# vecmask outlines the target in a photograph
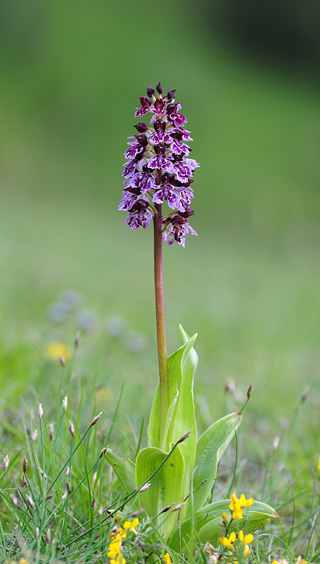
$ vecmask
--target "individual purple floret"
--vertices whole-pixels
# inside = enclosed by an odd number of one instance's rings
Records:
[[[192,140],[190,132],[185,129],[187,119],[180,113],[181,105],[175,102],[175,90],[171,90],[164,97],[162,87],[159,82],[155,90],[151,87],[147,87],[147,96],[140,98],[141,107],[136,108],[135,117],[142,117],[151,112],[150,126],[144,120],[135,125],[138,134],[128,138],[129,147],[125,153],[127,161],[124,166],[124,186],[122,201],[118,209],[129,212],[125,224],[129,225],[131,229],[146,228],[157,212],[156,207],[166,202],[169,208],[168,213],[162,217],[162,239],[170,244],[176,241],[184,247],[187,233],[198,235],[189,224],[188,219],[194,212],[190,207],[193,196],[192,184],[194,171],[200,165],[193,159],[189,158],[190,148],[186,143]]]

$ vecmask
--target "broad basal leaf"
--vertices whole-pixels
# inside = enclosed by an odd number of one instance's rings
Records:
[[[159,528],[160,533],[167,539],[175,527],[177,520],[177,513],[166,513],[159,515],[164,508],[171,504],[179,504],[182,500],[182,491],[185,466],[183,457],[178,447],[173,451],[169,458],[165,461],[167,454],[159,449],[153,447],[149,447],[140,451],[136,460],[136,484],[138,489],[143,485],[162,464],[164,464],[152,479],[150,487],[139,495],[140,502],[144,505],[147,513],[150,517],[157,517],[155,523]]]
[[[181,366],[182,358],[188,345],[189,339],[186,339],[182,347],[181,347],[171,355],[168,358],[169,386],[169,404],[170,404],[166,428],[167,432],[165,436],[165,443],[161,445],[160,442],[160,387],[158,382],[150,415],[148,430],[148,438],[149,446],[152,446],[166,450],[171,441],[167,439],[169,426],[168,424],[171,420],[181,385]]]
[[[233,413],[224,417],[211,425],[201,436],[197,442],[195,465],[196,468],[193,479],[193,488],[195,490],[193,501],[195,511],[199,509],[203,506],[216,478],[217,467],[222,456],[225,450],[232,439],[236,430],[239,426],[241,422],[241,413]],[[200,487],[199,487],[204,480],[206,482]]]

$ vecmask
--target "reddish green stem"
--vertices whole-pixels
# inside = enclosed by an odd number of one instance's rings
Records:
[[[154,271],[155,293],[156,320],[159,370],[160,384],[160,446],[162,443],[169,405],[169,382],[167,356],[165,324],[164,302],[163,285],[162,250],[162,208],[161,204],[155,204],[156,212],[153,219],[154,227]]]

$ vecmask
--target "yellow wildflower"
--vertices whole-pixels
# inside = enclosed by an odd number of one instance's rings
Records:
[[[320,458],[319,456],[317,468],[320,472]]]
[[[120,554],[121,540],[116,538],[113,540],[112,540],[109,546],[109,550],[108,555],[107,553],[108,558],[113,558],[117,557]]]
[[[25,559],[23,558],[19,560],[19,563],[18,563],[14,561],[5,561],[5,563],[3,564],[29,564],[29,562]]]
[[[224,525],[225,526],[227,526],[228,519],[227,518],[227,513],[225,512],[222,513],[222,517]]]
[[[254,502],[253,498],[249,498],[247,501],[244,494],[241,494],[239,502],[242,509],[247,508],[245,507],[250,507],[253,503]]]
[[[243,516],[242,510],[252,505],[254,500],[250,497],[247,501],[243,493],[241,495],[239,500],[234,492],[231,497],[231,502],[229,506],[230,511],[231,509],[232,515],[232,519],[241,519]]]
[[[170,557],[168,553],[167,553],[163,556],[163,560],[165,564],[172,564],[171,558]]]
[[[68,346],[60,342],[53,342],[48,345],[47,350],[47,355],[50,359],[54,360],[58,360],[62,358],[66,361],[70,359],[72,354],[72,349]]]
[[[110,560],[110,564],[126,564],[126,559],[121,555],[123,554],[119,554],[116,559],[114,559]]]
[[[243,553],[245,557],[248,557],[251,553],[251,551],[248,545],[247,544],[244,546]]]
[[[128,530],[134,533],[134,534],[138,534],[137,533],[135,529],[135,528],[139,523],[139,521],[136,517],[132,522],[128,521],[125,521],[123,525],[123,529],[126,531]]]
[[[254,537],[252,534],[248,534],[244,536],[243,530],[240,530],[239,533],[239,538],[242,543],[246,545],[250,544],[253,541]]]
[[[122,527],[117,527],[117,528],[113,530],[113,532],[108,536],[112,539],[112,543],[115,539],[115,541],[120,541],[121,543],[121,540],[126,538],[126,533]]]
[[[229,535],[229,538],[225,537],[221,537],[219,538],[219,542],[225,546],[228,547],[232,548],[232,544],[235,542],[236,538],[236,534],[237,533],[233,532]]]

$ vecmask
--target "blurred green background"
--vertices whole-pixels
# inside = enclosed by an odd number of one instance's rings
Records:
[[[250,382],[254,387],[253,416],[263,412],[276,433],[282,418],[291,412],[306,384],[311,387],[312,424],[319,420],[320,307],[319,276],[320,209],[319,186],[320,171],[319,146],[320,136],[318,8],[316,2],[272,3],[238,2],[207,1],[83,0],[28,1],[2,0],[0,7],[1,122],[0,289],[0,382],[8,394],[42,380],[46,343],[55,338],[71,343],[80,321],[74,316],[59,324],[48,319],[47,309],[67,289],[81,293],[83,306],[96,316],[92,332],[83,330],[79,362],[86,386],[109,382],[115,392],[126,382],[124,401],[127,409],[144,394],[142,410],[147,414],[157,373],[153,303],[152,230],[133,232],[123,226],[126,214],[117,211],[122,191],[122,168],[127,135],[133,135],[134,109],[147,86],[161,81],[165,90],[175,88],[193,136],[192,156],[201,163],[196,173],[193,226],[200,236],[188,238],[185,250],[177,246],[164,248],[166,313],[169,353],[179,345],[177,326],[180,321],[189,333],[199,332],[197,347],[200,359],[196,389],[202,414],[221,415],[224,383],[230,376],[243,396]],[[127,346],[104,330],[113,316],[124,318],[131,332],[146,345]]]

